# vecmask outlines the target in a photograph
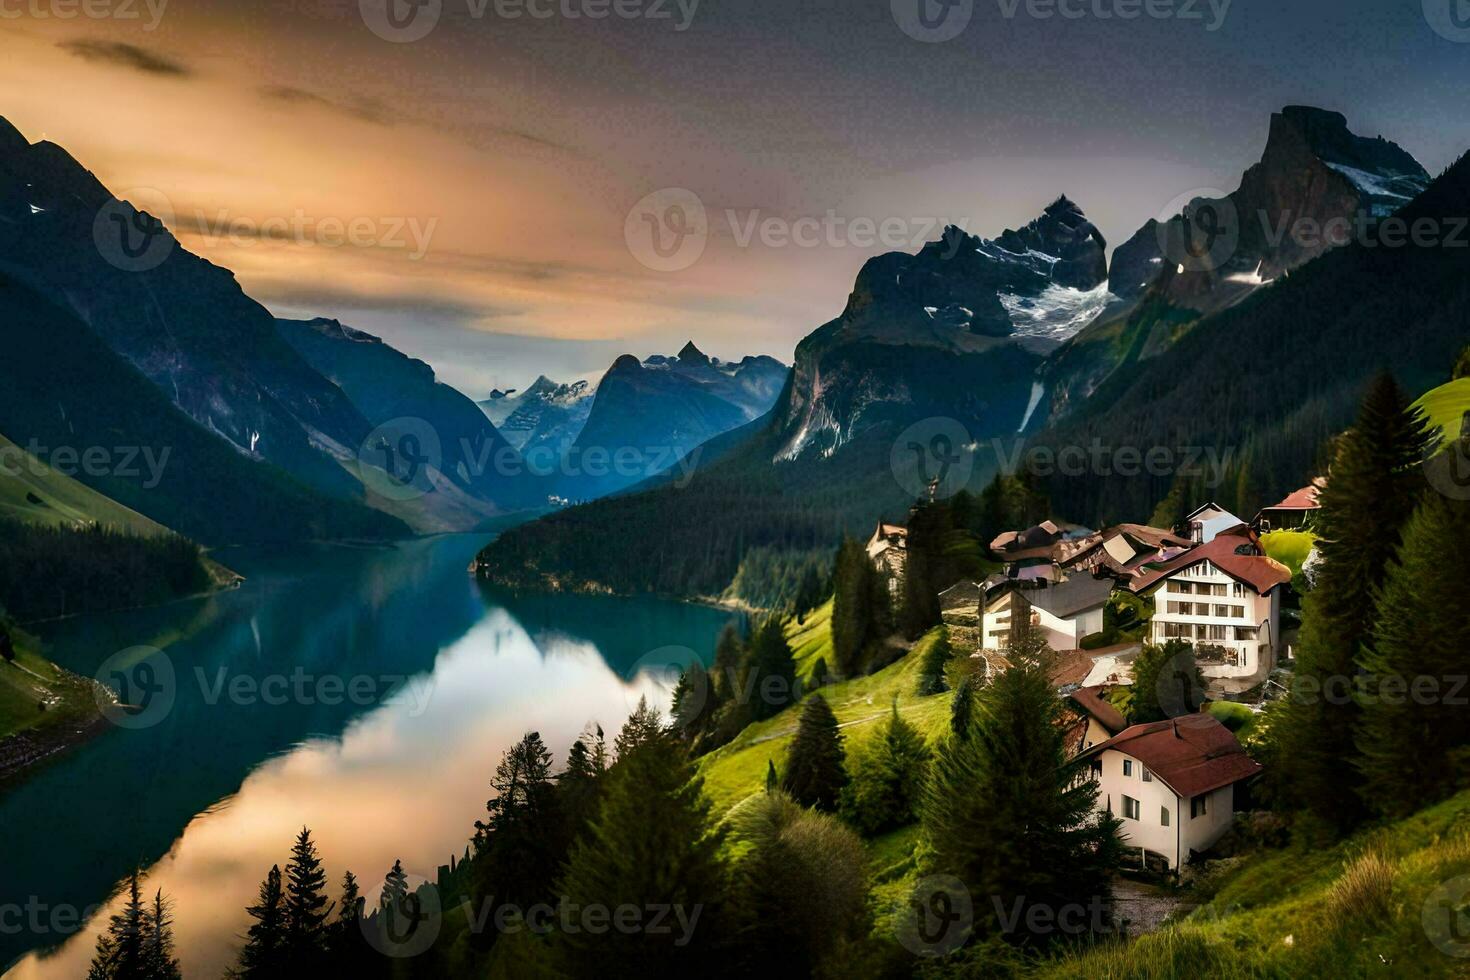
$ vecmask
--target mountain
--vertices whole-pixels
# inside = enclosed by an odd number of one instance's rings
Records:
[[[1370,236],[1373,222],[1398,210],[1427,187],[1430,176],[1404,149],[1382,138],[1367,139],[1351,133],[1342,114],[1310,107],[1290,105],[1272,116],[1263,157],[1243,174],[1238,190],[1223,198],[1190,201],[1190,220],[1179,214],[1163,225],[1152,219],[1113,253],[1108,289],[1120,299],[1052,356],[1044,372],[1047,406],[1033,416],[1032,428],[1063,417],[1086,400],[1111,375],[1126,376],[1176,343],[1204,314],[1225,309],[1352,238]]]
[[[948,437],[950,448],[1015,433],[1034,404],[1034,377],[1048,352],[1107,303],[1104,241],[1076,205],[1062,196],[1026,227],[987,241],[954,228],[915,255],[894,253],[870,259],[859,273],[843,314],[801,341],[789,382],[768,415],[705,445],[699,466],[679,480],[655,480],[640,492],[565,511],[508,532],[482,553],[481,574],[507,584],[627,592],[718,594],[733,580],[747,554],[763,549],[793,555],[825,549],[883,514],[900,516],[925,489],[932,472],[909,449],[930,450],[935,437]],[[945,471],[952,485],[979,484],[992,473],[993,461],[977,456]],[[644,382],[649,369],[628,357],[611,372]]]
[[[350,470],[372,428],[343,391],[312,368],[278,333],[271,314],[244,293],[231,273],[186,251],[159,219],[115,198],[92,174],[57,145],[45,141],[31,145],[7,122],[0,118],[0,268],[73,313],[109,347],[145,376],[173,405],[249,459],[267,461],[321,492],[341,498],[361,498],[364,487]]]
[[[790,402],[781,421],[784,438],[778,456],[790,460],[812,453],[831,455],[868,430],[938,417],[956,419],[975,437],[1017,431],[1028,414],[1035,373],[1048,353],[1107,306],[1105,241],[1076,204],[1062,196],[1026,227],[989,241],[948,226],[941,240],[927,244],[915,255],[893,252],[869,260],[861,269],[842,315],[813,332],[797,346]]]
[[[40,459],[118,504],[203,543],[217,545],[336,538],[384,538],[405,536],[409,529],[399,521],[356,502],[323,494],[269,463],[254,458],[180,411],[158,387],[99,337],[71,308],[0,268],[0,306],[6,326],[0,363],[0,431],[24,448],[37,447]],[[44,503],[50,499],[45,489],[31,489]]]
[[[369,423],[376,428],[401,426],[419,439],[431,436],[432,448],[421,446],[431,472],[426,479],[434,492],[415,495],[389,493],[375,505],[399,515],[419,532],[467,530],[494,516],[540,502],[537,481],[524,471],[519,454],[469,398],[437,380],[431,366],[406,356],[376,337],[330,319],[320,318],[308,321],[276,320],[279,335],[316,371],[340,388]]]
[[[1352,422],[1363,388],[1377,370],[1390,369],[1407,391],[1424,391],[1448,380],[1449,368],[1470,338],[1465,311],[1470,308],[1470,249],[1463,216],[1470,214],[1470,156],[1462,157],[1395,217],[1435,229],[1441,244],[1388,246],[1374,239],[1333,249],[1234,306],[1198,320],[1169,347],[1112,375],[1086,399],[1037,435],[1033,444],[1055,451],[1064,446],[1098,446],[1147,453],[1158,447],[1178,463],[1189,456],[1190,447],[1210,447],[1228,455],[1218,480],[1168,467],[1157,473],[1088,472],[1049,480],[1050,495],[1060,515],[1088,523],[1144,517],[1172,490],[1191,500],[1213,499],[1238,514],[1250,514],[1321,472],[1320,447]],[[1157,324],[1178,313],[1161,312],[1158,297],[1148,314]]]
[[[641,361],[632,355],[619,356],[598,383],[583,425],[555,462],[557,495],[568,500],[589,500],[618,492],[674,467],[704,442],[743,425],[767,412],[779,394],[789,370],[771,357],[748,357],[731,364],[708,357],[690,341],[676,356],[655,355]],[[534,455],[530,460],[539,470],[541,463]]]
[[[1164,224],[1152,219],[1114,252],[1108,286],[1115,295],[1133,299],[1154,286],[1173,303],[1203,312],[1221,309],[1353,236],[1358,221],[1385,217],[1406,204],[1426,188],[1431,178],[1413,157],[1392,141],[1353,135],[1343,114],[1307,106],[1288,106],[1272,116],[1266,146],[1260,161],[1244,172],[1237,190],[1221,199],[1197,198]]]
[[[547,446],[559,456],[579,435],[591,409],[595,388],[586,379],[563,384],[555,382],[543,375],[524,391],[507,393],[493,392],[489,398],[476,404],[498,429],[504,438],[518,450],[529,450]]]

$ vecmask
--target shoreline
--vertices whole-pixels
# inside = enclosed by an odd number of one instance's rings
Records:
[[[62,677],[56,688],[62,696],[62,703],[51,710],[63,712],[63,717],[37,727],[29,728],[0,737],[0,797],[71,749],[91,741],[112,726],[95,702],[95,682],[53,664]]]

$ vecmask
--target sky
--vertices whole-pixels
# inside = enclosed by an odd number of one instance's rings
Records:
[[[431,363],[442,379],[475,397],[548,377],[597,377],[618,354],[675,353],[687,339],[722,359],[765,353],[789,362],[800,338],[840,313],[862,262],[893,248],[911,251],[952,223],[989,238],[1032,219],[1061,192],[1077,201],[1113,246],[1193,193],[1230,191],[1262,151],[1271,112],[1298,102],[1342,111],[1354,132],[1396,140],[1435,175],[1470,146],[1470,25],[1458,0],[681,0],[147,0],[0,0],[0,112],[29,138],[61,144],[119,196],[162,216],[186,248],[234,271],[247,292],[281,317],[334,316]]]

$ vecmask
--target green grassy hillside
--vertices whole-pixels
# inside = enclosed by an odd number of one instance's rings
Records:
[[[35,524],[64,525],[96,523],[125,530],[143,536],[156,536],[167,532],[163,526],[75,480],[48,467],[0,433],[0,516]]]
[[[40,755],[47,754],[83,733],[99,719],[91,682],[65,671],[41,657],[32,638],[18,631],[13,634],[17,656],[14,663],[0,662],[0,784]]]

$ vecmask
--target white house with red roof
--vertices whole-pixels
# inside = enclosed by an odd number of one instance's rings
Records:
[[[1211,847],[1232,825],[1237,785],[1261,772],[1262,767],[1248,756],[1233,734],[1209,714],[1194,714],[1167,721],[1133,726],[1081,752],[1081,757],[1089,760],[1091,776],[1099,785],[1097,807],[1121,819],[1124,845],[1138,850],[1140,864],[1162,864],[1175,871],[1193,855]]]
[[[1228,683],[1220,685],[1243,690],[1264,679],[1275,665],[1280,645],[1280,610],[1283,588],[1292,580],[1289,568],[1265,555],[1258,536],[1244,524],[1216,534],[1210,541],[1159,562],[1144,564],[1126,586],[1137,595],[1152,597],[1155,609],[1149,627],[1149,642],[1161,644],[1180,639],[1195,645],[1197,661],[1205,678]]]

